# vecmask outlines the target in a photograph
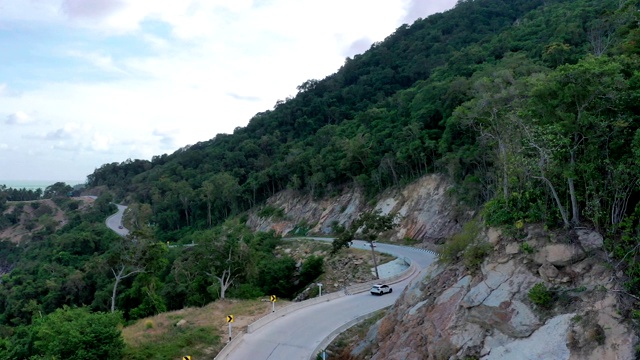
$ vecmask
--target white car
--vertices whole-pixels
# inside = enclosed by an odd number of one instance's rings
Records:
[[[382,295],[386,293],[392,293],[392,289],[390,286],[381,284],[375,284],[377,285],[373,285],[370,291],[372,295]]]

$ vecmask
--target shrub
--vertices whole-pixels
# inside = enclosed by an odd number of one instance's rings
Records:
[[[268,218],[272,217],[275,219],[283,219],[285,218],[285,214],[283,209],[281,208],[277,208],[268,205],[263,207],[260,211],[258,211],[257,215],[262,218]]]
[[[475,243],[467,247],[467,248],[464,252],[463,258],[463,262],[466,268],[471,271],[476,271],[480,266],[483,262],[486,257],[490,254],[492,250],[492,246],[488,243],[483,242],[481,243]]]
[[[554,302],[555,298],[552,292],[542,283],[537,283],[529,290],[528,295],[529,299],[536,305],[544,309],[548,309],[551,308]]]
[[[462,231],[451,238],[444,244],[441,247],[439,253],[439,260],[445,263],[451,263],[457,261],[463,255],[464,251],[467,247],[475,242],[479,235],[481,229],[480,224],[476,221],[470,221],[464,225]]]
[[[529,254],[533,253],[535,249],[530,245],[528,243],[524,242],[525,243],[522,243],[520,247],[521,249],[524,253]]]

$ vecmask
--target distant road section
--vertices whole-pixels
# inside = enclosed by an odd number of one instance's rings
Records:
[[[402,292],[417,275],[415,274],[409,278],[392,285],[393,292],[382,296],[371,295],[369,291],[339,298],[321,303],[294,311],[276,319],[255,331],[243,335],[239,345],[226,356],[220,356],[215,359],[236,360],[304,360],[315,359],[315,352],[324,340],[328,338],[342,326],[347,323],[365,315],[392,305],[400,296]],[[429,267],[436,259],[436,253],[409,247],[379,243],[376,246],[376,251],[411,259],[421,270]],[[362,249],[370,249],[368,242],[354,239],[352,247]],[[320,241],[331,241],[334,239],[322,238],[311,238]],[[384,283],[385,279],[381,279],[379,283]]]
[[[124,228],[122,220],[124,212],[127,206],[116,204],[118,211],[114,214],[110,216],[106,219],[106,226],[108,227],[121,236],[126,236],[130,233],[128,229]]]

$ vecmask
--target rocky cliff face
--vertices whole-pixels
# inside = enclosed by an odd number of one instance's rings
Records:
[[[501,234],[497,229],[488,229],[483,235],[494,249],[478,270],[472,271],[459,264],[437,265],[419,275],[382,320],[372,327],[365,339],[352,345],[351,357],[358,359],[386,360],[437,359],[479,359],[630,360],[635,358],[635,349],[638,339],[629,321],[627,302],[631,299],[623,292],[602,248],[602,236],[585,228],[569,234],[547,232],[539,226],[527,226],[517,238]],[[384,213],[396,212],[404,216],[400,226],[387,236],[396,241],[408,238],[422,241],[417,245],[432,249],[460,230],[462,224],[474,214],[462,211],[446,194],[450,186],[441,176],[427,176],[400,190],[387,192],[369,204],[358,191],[348,191],[334,198],[317,200],[287,190],[269,200],[268,205],[281,210],[284,214],[280,219],[262,218],[256,212],[250,216],[248,224],[256,230],[274,230],[283,234],[292,234],[300,224],[310,224],[311,233],[330,234],[332,222],[348,226],[362,211],[380,209]],[[547,308],[533,303],[528,293],[537,284],[543,284],[550,298]]]
[[[267,205],[282,210],[285,216],[264,218],[259,216],[259,211],[252,213],[247,223],[252,229],[262,231],[273,230],[284,235],[292,235],[300,224],[309,224],[310,234],[330,234],[334,223],[348,226],[361,212],[376,209],[381,210],[383,214],[394,213],[400,214],[402,218],[399,226],[386,236],[394,242],[406,238],[417,240],[424,246],[433,248],[433,244],[439,243],[459,230],[461,222],[472,214],[463,212],[461,207],[456,206],[446,194],[451,185],[442,176],[430,175],[418,180],[401,190],[391,190],[384,193],[374,201],[367,203],[361,192],[353,189],[347,190],[339,196],[325,199],[314,199],[309,196],[303,196],[294,191],[283,191],[267,201]]]
[[[606,264],[606,255],[601,251],[602,237],[592,231],[580,230],[576,242],[565,242],[566,237],[547,233],[532,225],[525,231],[526,239],[517,241],[492,230],[488,239],[494,246],[494,253],[485,260],[480,270],[475,273],[470,272],[460,265],[434,266],[415,280],[384,318],[373,327],[365,340],[355,346],[352,355],[356,358],[377,359],[481,359],[485,360],[502,359],[607,360],[635,359],[635,345],[638,340],[626,317],[625,302],[628,298],[620,292],[614,274]],[[530,289],[540,283],[550,290],[549,308],[534,304],[529,295]]]

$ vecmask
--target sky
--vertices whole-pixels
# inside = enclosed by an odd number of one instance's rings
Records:
[[[383,40],[401,25],[453,7],[458,0],[58,0],[0,0],[0,171],[0,180],[19,180],[82,181],[103,164],[134,159],[150,159],[156,155],[169,154],[182,147],[211,139],[220,133],[232,133],[235,128],[246,126],[253,115],[273,108],[276,102],[296,95],[297,86],[310,79],[322,79],[338,70],[347,58],[366,51],[373,42]]]

